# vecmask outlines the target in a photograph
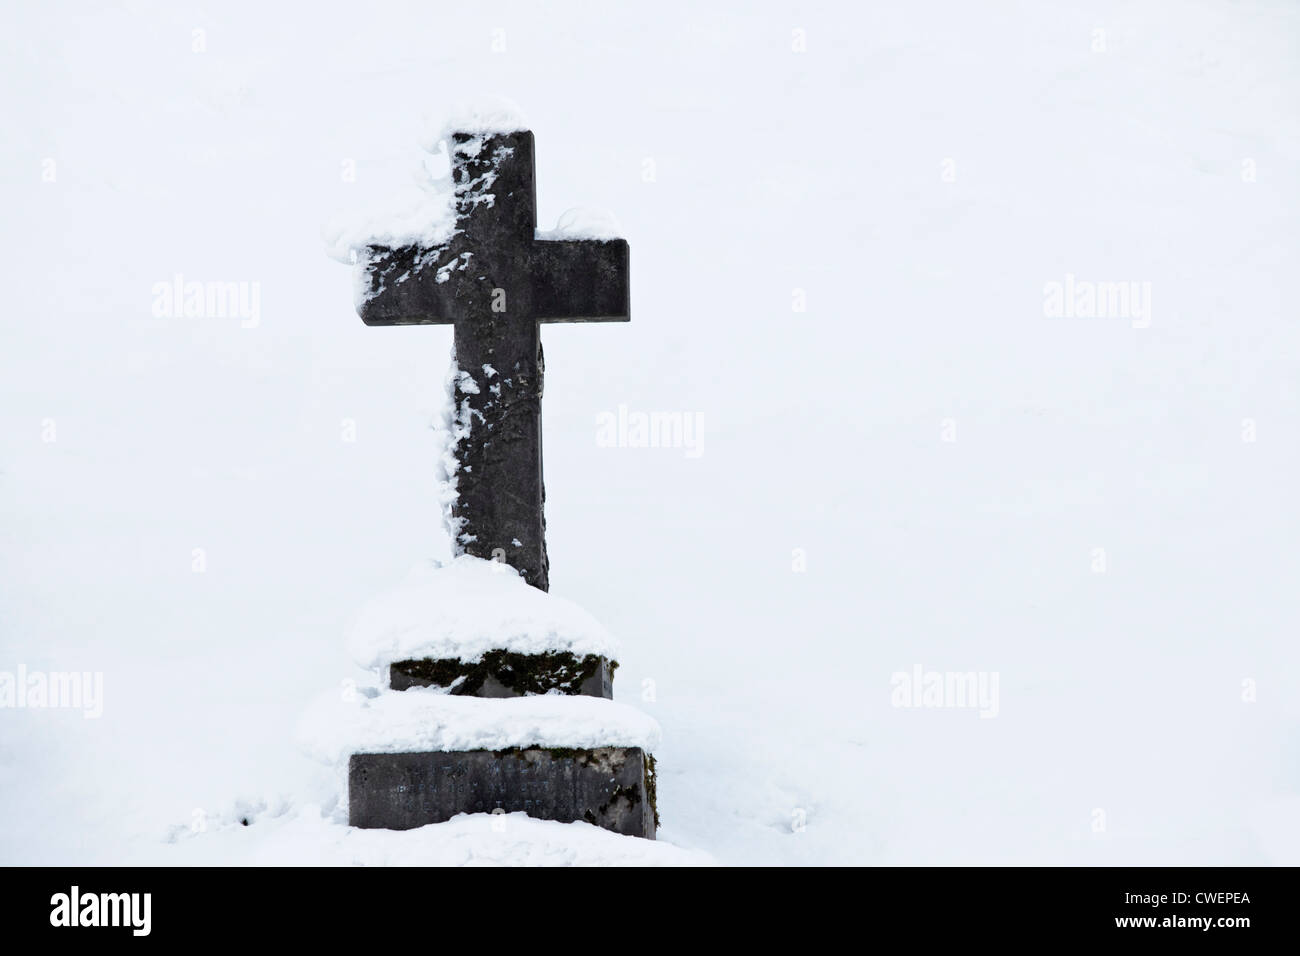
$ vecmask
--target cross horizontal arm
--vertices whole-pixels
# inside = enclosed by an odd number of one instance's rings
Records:
[[[414,244],[396,248],[370,247],[365,271],[366,297],[358,309],[363,322],[370,326],[428,324],[453,324],[456,313],[453,302],[453,287],[449,282],[437,282],[436,270],[423,263],[428,253]]]
[[[539,322],[630,321],[629,248],[626,240],[585,240],[536,240],[532,247],[532,311]]]

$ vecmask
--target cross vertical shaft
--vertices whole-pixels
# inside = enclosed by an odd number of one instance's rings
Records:
[[[536,230],[533,136],[527,133],[482,137],[458,132],[448,144],[457,196],[458,236],[469,254],[456,287],[455,356],[458,369],[453,398],[469,433],[457,440],[457,496],[451,510],[460,549],[473,556],[510,563],[534,586],[548,591],[549,578],[544,536],[544,496],[541,449],[542,354],[538,324],[533,312],[528,260]]]
[[[458,430],[454,455],[459,465],[451,513],[455,551],[511,564],[534,587],[549,589],[549,567],[545,542],[541,406],[544,372],[539,322],[628,320],[628,247],[622,239],[539,238],[536,233],[534,142],[531,131],[484,133],[455,132],[448,142],[455,192],[456,229],[439,246],[368,247],[364,269],[369,290],[359,312],[369,325],[455,324],[455,372],[453,390]]]

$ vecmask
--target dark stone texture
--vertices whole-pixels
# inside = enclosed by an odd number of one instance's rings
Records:
[[[538,240],[532,246],[533,304],[534,313],[540,322],[630,321],[629,264],[629,247],[625,240]]]
[[[362,828],[408,829],[445,821],[459,813],[523,812],[530,816],[564,822],[585,821],[621,834],[654,839],[656,827],[653,760],[639,748],[604,747],[587,750],[540,749],[352,755],[349,766],[349,823]]]
[[[452,515],[461,522],[456,547],[466,554],[509,562],[531,585],[547,591],[549,580],[544,534],[541,411],[544,367],[538,322],[573,321],[626,321],[630,318],[629,251],[625,240],[537,240],[533,133],[454,134],[450,147],[457,214],[456,232],[442,247],[367,248],[366,269],[372,295],[360,310],[367,325],[455,324],[456,365],[471,378],[457,382],[454,397],[458,408],[469,407],[470,433],[454,450],[461,467]]]
[[[404,660],[390,665],[390,688],[400,691],[415,687],[449,688],[452,695],[498,698],[542,694],[555,690],[568,695],[584,695],[612,699],[613,672],[618,664],[604,657],[588,655],[580,659],[566,651],[532,655],[492,650],[479,661],[468,663],[456,658]]]

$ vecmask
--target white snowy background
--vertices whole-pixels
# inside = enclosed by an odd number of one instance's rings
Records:
[[[552,862],[1229,864],[1300,863],[1300,511],[1297,507],[1300,347],[1296,295],[1300,11],[1293,2],[885,3],[529,3],[8,3],[0,15],[4,328],[0,343],[0,669],[103,672],[104,711],[0,709],[0,863]],[[536,131],[540,229],[580,203],[613,210],[632,246],[632,323],[545,326],[547,512],[553,592],[584,606],[623,645],[615,696],[661,723],[658,845],[581,826],[472,816],[410,834],[350,832],[336,821],[337,779],[302,752],[294,730],[312,698],[366,676],[350,663],[344,637],[361,607],[422,559],[447,557],[433,484],[436,416],[450,345],[450,328],[365,328],[353,311],[350,270],[327,258],[321,230],[333,218],[414,189],[421,133],[461,100],[487,92],[515,99]],[[1065,279],[1151,282],[1151,322],[1044,317],[1044,284]],[[998,674],[998,713],[892,707],[891,675],[917,668]],[[260,283],[260,322],[153,317],[153,285],[185,279]],[[703,451],[598,447],[596,419],[619,408],[699,415]]]

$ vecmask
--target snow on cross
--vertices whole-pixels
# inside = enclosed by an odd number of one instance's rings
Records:
[[[455,405],[463,419],[475,423],[453,452],[459,467],[452,513],[455,551],[511,564],[533,587],[548,590],[548,563],[544,538],[541,414],[544,366],[538,323],[624,321],[630,319],[628,242],[619,238],[538,238],[536,227],[534,137],[530,131],[456,131],[447,136],[455,190],[455,223],[449,239],[436,245],[367,246],[360,314],[366,325],[455,324]]]

